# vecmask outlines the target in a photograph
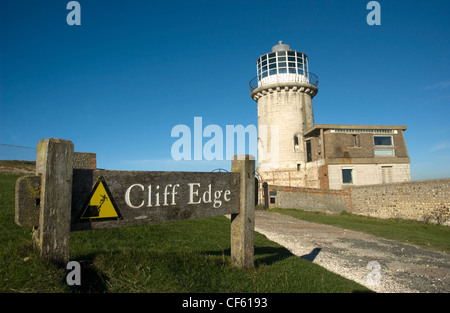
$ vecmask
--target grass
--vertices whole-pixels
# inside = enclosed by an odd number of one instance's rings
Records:
[[[34,161],[27,161],[7,160],[0,160],[0,167],[4,168],[3,172],[12,172],[10,173],[19,172],[28,172],[30,173],[35,171],[35,166],[36,162]]]
[[[340,293],[369,291],[365,287],[326,270],[319,266],[291,254],[288,250],[269,240],[263,235],[255,233],[255,268],[250,270],[242,270],[232,267],[230,260],[230,221],[222,216],[213,218],[192,220],[151,225],[78,232],[71,233],[71,259],[81,263],[81,286],[68,286],[66,282],[66,270],[40,258],[31,241],[31,228],[17,226],[14,221],[14,186],[19,174],[0,173],[0,292],[53,293],[93,292],[126,293],[138,292],[143,293],[229,293]]]
[[[410,220],[396,219],[381,219],[356,215],[345,212],[338,214],[330,214],[292,209],[271,209],[271,211],[286,214],[299,219],[311,222],[326,224],[352,230],[359,231],[392,240],[416,245],[427,249],[446,252],[450,252],[450,227],[446,226],[429,224],[424,222]]]

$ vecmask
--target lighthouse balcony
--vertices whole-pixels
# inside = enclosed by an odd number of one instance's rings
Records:
[[[262,86],[282,83],[298,83],[309,84],[313,85],[317,87],[318,83],[318,78],[315,74],[308,72],[304,72],[303,74],[291,73],[264,73],[253,78],[249,83],[250,92]]]

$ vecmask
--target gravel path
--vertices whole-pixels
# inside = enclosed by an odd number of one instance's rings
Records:
[[[412,245],[399,243],[394,241],[380,238],[359,232],[341,229],[336,227],[302,221],[289,216],[277,213],[264,211],[256,211],[255,230],[290,250],[294,254],[310,261],[344,277],[357,282],[377,292],[394,293],[402,292],[404,293],[425,292],[450,293],[450,255],[418,248]]]

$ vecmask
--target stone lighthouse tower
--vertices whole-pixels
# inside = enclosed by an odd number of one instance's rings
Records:
[[[306,54],[291,49],[289,45],[280,42],[274,46],[270,52],[259,57],[256,62],[257,70],[257,76],[250,82],[251,98],[257,102],[258,126],[258,154],[257,171],[261,179],[271,184],[294,186],[307,186],[307,159],[311,149],[307,147],[307,143],[304,139],[303,134],[314,125],[312,99],[318,92],[318,80],[317,76],[309,72],[308,59]]]

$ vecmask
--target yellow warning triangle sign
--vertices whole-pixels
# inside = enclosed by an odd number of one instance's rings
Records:
[[[80,218],[81,221],[96,221],[116,219],[121,219],[121,215],[115,204],[104,179],[101,175],[97,181],[86,202],[82,209],[82,212]]]

